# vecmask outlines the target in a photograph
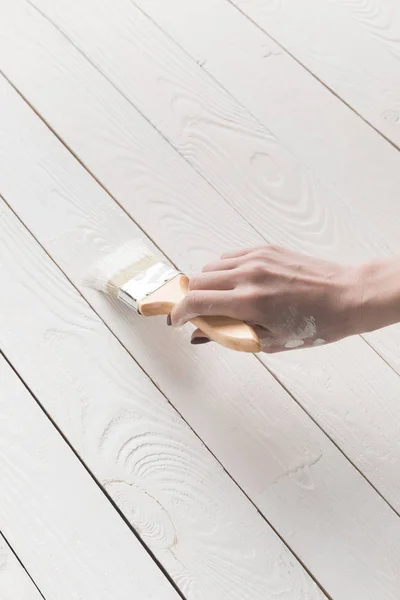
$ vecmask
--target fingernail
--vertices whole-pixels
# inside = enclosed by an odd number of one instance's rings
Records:
[[[196,337],[191,340],[191,344],[196,345],[203,344],[207,343],[211,341],[209,338],[205,337]]]
[[[166,321],[167,322],[167,326],[171,326],[172,325],[171,314],[168,314]]]

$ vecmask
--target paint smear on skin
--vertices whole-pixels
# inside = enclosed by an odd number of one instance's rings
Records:
[[[301,339],[306,339],[312,337],[316,334],[316,325],[315,318],[313,317],[305,317],[303,320],[301,328],[298,329],[297,334],[298,338]]]
[[[288,331],[287,341],[285,344],[285,349],[293,349],[304,345],[304,340],[315,337],[317,330],[315,319],[313,316],[307,317],[301,317],[299,325],[296,328],[296,311],[293,307],[289,307],[288,316],[284,324],[284,328]]]
[[[301,346],[304,345],[304,341],[300,339],[289,340],[285,345],[285,348],[290,349],[296,348]]]
[[[319,346],[324,344],[327,342],[324,339],[320,338],[316,339],[313,343],[313,346]]]

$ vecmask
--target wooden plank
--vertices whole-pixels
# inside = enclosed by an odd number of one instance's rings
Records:
[[[400,214],[398,191],[400,187],[400,154],[342,103],[269,37],[225,0],[208,0],[183,3],[178,0],[169,0],[168,6],[161,0],[134,0],[160,25],[213,77],[253,114],[259,125],[263,123],[275,137],[277,148],[270,144],[256,154],[256,162],[248,159],[255,154],[248,153],[246,160],[235,161],[239,151],[248,149],[231,140],[229,148],[234,148],[234,153],[225,154],[226,164],[237,168],[228,170],[236,193],[230,189],[224,195],[267,238],[327,258],[356,261],[400,252],[398,229]],[[387,330],[366,335],[366,339],[400,375],[400,326],[395,326]],[[202,153],[205,146],[203,140],[208,131],[195,131],[188,145],[188,154],[194,155],[195,137]],[[212,164],[217,165],[217,145],[209,143],[213,149]],[[185,60],[181,54],[178,60],[170,61],[173,70]],[[48,0],[34,0],[48,11]],[[238,187],[239,172],[247,185]],[[218,148],[225,147],[218,132]],[[301,3],[285,2],[285,7]],[[63,10],[58,9],[60,23]],[[214,15],[212,27],[208,17]],[[254,163],[259,167],[258,179]],[[195,122],[198,129],[200,118]]]
[[[43,597],[9,546],[0,532],[0,596],[1,600],[14,600],[18,598],[22,600],[43,600]]]
[[[159,598],[173,599],[179,597],[152,559],[119,516],[5,360],[0,355],[0,376],[2,391],[0,399],[0,483],[2,492],[0,496],[0,521],[3,531],[34,578],[45,597],[64,599],[125,599],[133,594],[149,600]],[[2,210],[1,219],[4,227],[4,214]],[[5,237],[2,230],[2,245]]]
[[[3,291],[0,300],[1,346],[101,484],[189,599],[249,598],[263,600],[267,597],[321,600],[326,598],[255,508],[95,314],[13,214],[1,200],[0,211],[0,281]],[[19,424],[18,437],[4,432],[12,425],[0,419],[0,458],[8,466],[0,475],[1,489],[13,488],[0,504],[0,521],[45,594],[55,598],[126,598],[132,593],[141,598],[172,598],[176,596],[162,582],[133,535],[129,545],[118,515],[96,498],[90,478],[76,475],[52,436],[39,447],[22,442],[26,425],[40,441],[46,434],[28,409],[25,422]],[[18,135],[24,148],[14,164],[22,170],[28,189],[20,199],[39,208],[37,201],[43,175],[50,187],[42,198],[48,207],[39,218],[49,224],[48,234],[60,240],[77,217],[76,238],[95,252],[102,234],[101,215],[132,231],[134,223],[113,211],[113,202],[72,158],[28,108],[20,115],[18,96],[10,106],[1,93],[2,105],[10,119],[15,111]],[[387,520],[400,529],[400,522],[363,481],[371,500],[371,510],[377,513],[377,527]],[[157,332],[149,342],[160,350],[152,356],[157,370],[173,367],[163,357],[172,350]],[[187,372],[185,380],[176,365],[174,375],[190,403],[195,371]],[[93,224],[79,220],[85,215],[84,199],[86,195],[93,201]],[[296,441],[286,452],[286,461],[306,460],[308,456],[296,455]],[[26,475],[13,483],[26,453],[35,461],[25,465]],[[271,463],[268,478],[291,466]],[[19,526],[19,514],[26,502],[27,492],[31,503]],[[128,314],[120,313],[120,322],[125,329],[131,325]],[[41,149],[41,136],[32,135],[37,129],[32,119],[37,121],[46,143]],[[383,536],[381,547],[392,553],[392,541]],[[311,452],[318,443],[311,439],[302,452]],[[69,225],[62,231],[56,228],[57,218]],[[147,342],[136,335],[131,341],[136,346]],[[95,587],[96,569],[104,571]],[[57,568],[63,572],[61,579],[54,581]],[[30,166],[25,161],[29,155],[35,160]],[[15,400],[4,392],[4,402]],[[91,575],[85,585],[86,571]]]
[[[397,232],[390,237],[372,227],[359,210],[353,210],[332,187],[326,187],[279,142],[205,73],[209,63],[218,67],[218,74],[230,85],[246,76],[237,67],[249,49],[251,61],[245,64],[253,75],[259,71],[262,43],[266,36],[260,32],[254,48],[249,34],[241,46],[241,27],[248,22],[230,5],[216,0],[170,4],[168,12],[154,0],[151,5],[162,24],[181,40],[199,44],[207,62],[200,68],[129,2],[118,0],[111,5],[102,1],[80,3],[44,2],[40,5],[88,56],[163,132],[181,153],[263,233],[266,239],[331,258],[360,260],[391,252],[388,245],[397,243]],[[399,381],[361,340],[353,339],[320,352],[262,359],[394,507],[400,512],[400,482],[397,476],[400,460],[400,424],[398,407]],[[163,172],[164,189],[157,193],[160,198],[171,198],[167,204],[161,199],[152,207],[127,192],[129,179],[132,191],[138,189],[133,177],[117,169],[112,148],[107,166],[96,158],[96,148],[105,146],[96,131],[106,126],[95,121],[89,133],[94,142],[80,139],[75,131],[72,136],[64,124],[65,110],[61,108],[66,88],[61,88],[58,109],[39,92],[49,86],[47,78],[52,63],[41,55],[36,58],[37,65],[44,61],[42,88],[23,85],[58,130],[102,179],[128,210],[181,268],[188,270],[206,260],[211,250],[222,251],[227,239],[231,245],[262,243],[263,237],[245,229],[246,225],[204,182],[175,157],[174,170],[164,171],[165,154],[172,161],[172,155],[164,144],[164,151],[155,157],[157,165],[147,163],[145,170]],[[144,131],[149,144],[154,147],[158,144],[150,128],[132,110],[124,128],[136,132]],[[189,232],[194,221],[202,223],[199,230],[175,243],[176,221],[169,214],[171,210],[183,220]],[[396,329],[374,334],[398,361]],[[82,88],[73,118],[88,129],[96,111],[82,108]],[[206,36],[196,36],[196,26],[205,26],[214,10],[216,23],[227,23],[223,30],[218,26]],[[187,144],[181,144],[179,123],[187,123],[189,113],[199,132],[190,133]],[[252,157],[269,159],[268,177],[252,165]],[[183,96],[191,112],[183,104],[177,112],[171,109],[171,97]],[[218,224],[218,230],[212,228],[213,246],[207,244],[207,221]],[[173,399],[179,392],[163,379],[162,386]],[[113,93],[113,103],[122,115],[126,105]],[[260,97],[254,84],[248,77],[245,83],[256,99]],[[201,194],[193,197],[187,181],[189,177]],[[108,24],[108,48],[104,48],[103,22]],[[230,65],[226,48],[234,51],[239,43],[239,49]],[[131,139],[130,148],[136,162],[140,153]],[[107,119],[107,130],[118,118],[113,116]],[[120,129],[115,128],[108,135],[117,139]],[[318,387],[309,373],[318,372]],[[160,79],[169,81],[169,87],[157,85]],[[227,30],[232,38],[218,41]],[[92,12],[90,33],[85,27]],[[102,84],[94,76],[92,88]],[[84,104],[90,107],[92,102],[85,96]],[[143,72],[144,84],[136,85]],[[102,95],[106,97],[108,88],[104,85]],[[151,360],[145,368],[152,373]],[[75,62],[74,73],[80,72]]]
[[[368,122],[400,148],[400,7],[397,0],[375,0],[368,2],[361,0],[303,0],[296,2],[253,0],[233,0],[231,1],[276,40]]]
[[[254,357],[238,355],[215,347],[194,351],[188,348],[188,333],[168,330],[161,321],[142,319],[82,285],[82,277],[91,263],[102,253],[138,234],[136,226],[95,183],[31,112],[13,90],[3,82],[1,95],[5,118],[1,120],[1,135],[7,152],[3,154],[0,188],[19,215],[123,343],[137,359],[257,504],[262,511],[326,587],[339,598],[353,598],[357,592],[370,599],[379,592],[381,598],[396,598],[399,588],[398,577],[388,578],[386,572],[400,573],[400,535],[398,518],[266,371]],[[97,442],[111,419],[102,416],[103,412],[114,414],[116,399],[113,387],[102,373],[120,373],[124,384],[133,367],[121,358],[115,359],[107,349],[111,341],[75,344],[73,335],[64,343],[58,343],[58,333],[47,335],[40,321],[41,308],[30,300],[30,313],[36,329],[19,322],[26,312],[26,300],[18,298],[18,274],[8,275],[10,300],[21,302],[14,308],[19,320],[8,326],[19,335],[7,335],[7,350],[19,358],[19,367],[24,374],[28,369],[30,385],[46,400],[46,407],[60,420],[75,445],[85,449],[85,460],[100,469],[101,461],[90,458],[98,446]],[[101,376],[92,395],[88,382],[79,394],[96,397],[95,416],[86,415],[84,423],[94,423],[95,429],[87,432],[68,416],[72,413],[80,414],[79,404],[66,411],[66,393],[70,403],[73,393],[59,389],[72,381],[80,389],[72,373],[93,370],[93,347]],[[243,538],[254,546],[264,533],[259,526],[240,528],[245,505],[232,514],[229,503],[224,496],[216,511],[227,518],[231,531],[225,546],[235,548]],[[199,499],[198,485],[207,490],[207,474],[196,462],[194,491],[187,492],[187,473],[176,478],[184,483],[166,484],[169,490],[175,486],[194,501],[188,510],[191,516]],[[174,198],[173,190],[184,185],[172,163],[169,187],[159,191],[160,197]],[[242,581],[276,580],[264,564],[254,579],[249,574]],[[264,562],[266,550],[248,549],[244,553],[252,565],[258,556]],[[40,289],[53,279],[31,268]],[[117,95],[107,99],[119,115],[125,114]],[[48,371],[49,363],[57,383],[43,384],[43,374]],[[133,153],[130,146],[119,160],[131,165]],[[40,347],[34,370],[29,369],[30,355]],[[98,390],[113,397],[113,410],[100,396]],[[213,494],[202,507],[214,504],[218,488],[212,484]],[[191,243],[195,249],[200,239],[192,225]],[[183,544],[179,561],[187,560],[189,544]],[[170,222],[176,222],[173,206],[165,209]],[[181,513],[186,501],[178,502],[176,519],[184,518]],[[369,573],[378,565],[378,577],[371,583]],[[137,198],[135,180],[129,179],[131,194]],[[10,251],[18,254],[18,237],[7,227],[17,246]],[[106,482],[113,476],[102,471],[98,477]],[[170,235],[170,249],[182,246]],[[62,356],[62,365],[54,356],[54,347]],[[186,245],[186,266],[192,246]],[[186,469],[194,460],[191,455],[185,462]],[[138,128],[128,126],[121,129],[138,132]],[[162,505],[175,506],[175,502],[164,500]],[[153,404],[152,412],[159,414],[160,408]],[[106,436],[110,445],[117,435]],[[53,47],[54,55],[62,56],[57,47]],[[150,430],[147,417],[143,428]],[[320,552],[321,538],[326,552]],[[289,585],[295,576],[289,571]],[[141,398],[136,415],[145,401]],[[25,349],[27,357],[21,356],[21,348]],[[104,164],[117,164],[111,159]]]

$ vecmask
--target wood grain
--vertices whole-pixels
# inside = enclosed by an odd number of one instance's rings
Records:
[[[217,456],[329,592],[345,600],[359,593],[368,599],[397,597],[399,589],[400,533],[399,519],[253,356],[237,355],[216,347],[194,352],[188,348],[188,332],[171,331],[157,320],[145,320],[81,285],[86,270],[103,253],[139,234],[138,229],[3,81],[1,95],[4,111],[0,129],[7,150],[1,158],[0,189],[22,219],[110,327],[210,447]],[[97,334],[100,327],[92,317],[87,319],[96,332],[92,338],[78,326],[86,312],[68,288],[57,294],[62,304],[55,308],[54,276],[44,272],[43,256],[36,259],[31,248],[24,252],[18,235],[7,225],[5,238],[20,265],[7,274],[11,305],[26,273],[35,273],[28,323],[19,323],[26,310],[26,296],[15,308],[15,316],[4,324],[8,351],[17,359],[20,368],[65,431],[102,482],[122,479],[113,473],[127,457],[128,481],[137,473],[153,474],[151,496],[162,492],[162,505],[173,511],[173,523],[184,523],[180,535],[189,542],[178,544],[180,564],[198,563],[198,552],[192,550],[194,521],[199,532],[210,531],[201,518],[189,517],[199,504],[206,515],[218,497],[217,513],[226,517],[228,532],[214,537],[225,540],[215,549],[214,563],[224,569],[227,559],[218,560],[218,553],[237,556],[242,566],[224,577],[239,594],[240,586],[255,582],[251,597],[264,597],[269,585],[290,599],[318,594],[304,574],[291,565],[282,585],[280,562],[283,550],[278,551],[257,521],[253,528],[242,524],[248,503],[235,498],[233,509],[216,484],[210,483],[199,459],[191,477],[194,458],[183,459],[188,442],[179,444],[179,461],[171,449],[172,459],[160,461],[155,456],[148,460],[130,445],[153,430],[153,419],[165,418],[159,403],[151,402],[144,393],[126,416],[114,416],[122,400],[115,390],[122,384],[132,403],[138,383],[131,361],[118,355],[108,336]],[[150,229],[186,268],[191,263],[191,249],[201,250],[202,238],[195,228],[191,229],[191,244],[182,247],[178,240],[164,235],[153,208],[153,221],[160,229]],[[169,198],[170,208],[164,207],[173,228],[175,219],[173,199],[186,183],[173,162],[159,197]],[[127,108],[107,84],[104,90],[97,90],[121,118]],[[214,217],[223,232],[233,218],[238,219],[238,227],[226,232],[237,236],[242,224],[237,214],[231,211]],[[118,160],[104,156],[104,165],[133,164],[134,146],[128,146]],[[42,299],[37,299],[38,290],[44,290],[43,303],[52,307],[48,318],[57,315],[56,324],[42,325]],[[133,198],[138,200],[136,181],[126,168],[123,180]],[[167,433],[164,425],[160,431],[168,440],[168,449],[178,435],[177,428]],[[91,91],[105,80],[90,80],[91,69],[83,75]],[[145,171],[148,155],[137,153],[136,164]],[[41,348],[34,370],[29,367],[31,353]],[[55,381],[42,381],[49,362]],[[250,558],[249,574],[243,575],[243,556]],[[142,130],[129,124],[120,129],[142,134]],[[179,474],[169,476],[166,465],[176,465]],[[178,213],[180,227],[185,229],[187,215]],[[132,514],[128,502],[119,501],[126,515]],[[51,56],[63,57],[61,48],[54,45]],[[118,135],[106,145],[110,152],[119,141]],[[379,568],[373,583],[368,578],[370,570]],[[126,433],[119,434],[115,426],[121,422]],[[150,535],[143,540],[157,550]],[[40,32],[41,45],[46,42],[45,30]],[[211,576],[205,566],[201,581]],[[101,128],[108,124],[116,122],[110,115]],[[97,372],[94,380],[81,374]],[[147,407],[143,425],[138,419]],[[158,167],[161,173],[165,167],[165,158]],[[178,490],[179,502],[170,498]],[[72,72],[79,75],[79,62]],[[183,460],[185,468],[183,475],[179,469]],[[200,182],[193,170],[192,179]],[[81,403],[86,407],[81,418]],[[321,553],[321,539],[326,552]],[[75,52],[69,43],[68,52]]]
[[[228,3],[215,0],[186,3],[170,0],[169,10],[155,0],[145,5],[164,27],[204,63],[201,69],[129,2],[118,0],[112,6],[105,2],[96,2],[96,11],[90,0],[83,3],[48,2],[35,0],[108,77],[140,108],[174,145],[264,236],[245,230],[246,224],[199,177],[187,170],[183,161],[175,161],[175,173],[164,171],[165,156],[157,155],[157,172],[163,171],[165,186],[156,205],[139,201],[136,181],[130,176],[133,193],[126,193],[129,174],[116,167],[113,151],[106,166],[97,160],[95,151],[102,143],[94,125],[90,128],[93,144],[72,135],[63,124],[62,95],[58,110],[33,85],[25,87],[62,134],[93,168],[133,216],[181,268],[189,270],[207,260],[211,249],[206,237],[207,219],[210,224],[215,252],[222,251],[226,240],[232,245],[262,243],[264,239],[329,258],[355,261],[392,253],[398,243],[397,225],[393,230],[375,228],[360,206],[353,207],[334,187],[325,185],[276,138],[227,94],[204,71],[208,69],[237,95],[245,87],[257,107],[261,107],[262,94],[271,79],[271,72],[262,66],[286,58],[267,43],[268,39]],[[399,381],[360,339],[353,339],[320,352],[308,352],[294,357],[262,358],[266,364],[395,508],[400,512],[400,486],[398,482],[400,425],[398,403]],[[400,356],[399,327],[368,336],[376,346],[396,367]],[[158,144],[146,123],[131,110],[125,129],[145,132],[153,148]],[[285,62],[277,63],[277,70],[296,76],[299,67],[287,56]],[[174,241],[178,227],[190,232],[200,215],[201,232]],[[186,133],[186,106],[191,106],[189,148],[180,143],[180,136]],[[216,25],[206,35],[196,35],[199,28],[205,30],[213,12]],[[182,187],[189,178],[201,192],[201,196],[192,197],[189,187]],[[112,93],[114,105],[122,115],[126,105]],[[108,23],[108,47],[104,47],[102,28],[104,22]],[[49,59],[41,56],[36,59],[46,61],[43,78],[52,69]],[[86,108],[74,106],[74,120],[78,119]],[[89,33],[85,26],[91,8],[94,15]],[[170,99],[184,97],[177,111]],[[117,120],[116,116],[101,124],[102,129]],[[352,411],[354,426],[348,423],[348,406]],[[398,181],[397,173],[392,168],[387,175]],[[115,128],[109,137],[120,137],[120,129]],[[309,374],[318,371],[318,386]],[[93,90],[101,83],[93,74]],[[139,153],[131,147],[136,165]],[[278,124],[285,120],[281,111],[277,117]],[[144,85],[136,85],[143,72]],[[167,90],[158,81],[169,81]],[[353,363],[356,356],[363,356],[363,361]],[[90,126],[88,115],[85,122],[86,132]],[[335,115],[335,104],[327,109]],[[85,95],[85,106],[92,106]],[[274,96],[274,107],[281,105]],[[174,184],[179,173],[180,185]],[[171,155],[164,144],[164,154]],[[75,74],[80,71],[74,61]]]
[[[56,423],[150,549],[163,564],[188,599],[247,599],[322,600],[325,596],[228,475],[160,393],[2,201],[0,211],[0,284],[3,290],[0,300],[1,345]],[[25,466],[24,477],[15,482],[16,472],[0,482],[11,486],[13,491],[0,506],[0,523],[7,523],[7,535],[21,547],[21,555],[45,593],[51,589],[55,598],[128,598],[126,578],[130,572],[129,594],[136,592],[139,598],[171,598],[176,596],[162,587],[149,558],[132,535],[131,546],[126,541],[125,526],[109,505],[110,519],[81,476],[75,481],[57,452],[56,440],[34,449],[21,441],[26,431],[21,423],[18,438],[4,432],[9,425],[4,421],[0,444],[0,455],[5,464],[14,464],[27,453],[37,461]],[[39,221],[51,225],[47,232],[57,234],[55,214],[65,223],[85,214],[83,200],[87,193],[94,203],[94,215],[101,216],[106,195],[78,165],[69,170],[75,161],[27,108],[26,117],[36,119],[44,136],[51,142],[45,152],[54,167],[47,166],[37,138],[25,135],[26,156],[40,158],[35,171],[38,183],[42,177],[51,185],[43,199],[48,211],[39,206],[34,176],[24,180],[33,187],[20,197],[23,202],[35,204]],[[193,372],[175,383],[183,388],[188,404],[192,401]],[[158,346],[162,355],[173,352],[157,331],[149,341],[151,347]],[[37,418],[27,410],[27,423],[35,436],[44,437]],[[130,315],[122,312],[119,317],[134,346],[146,341],[129,335]],[[32,504],[18,528],[18,515],[26,501],[25,486]],[[295,453],[300,441],[286,451],[287,461],[308,459]],[[82,238],[82,223],[76,230],[78,238],[94,252],[97,244]],[[103,234],[96,218],[85,226],[97,235]],[[380,519],[398,522],[385,504]],[[46,482],[35,483],[48,464],[60,474],[46,471]],[[269,478],[286,467],[276,462],[268,472]],[[312,452],[318,443],[310,439],[302,453]],[[36,543],[44,546],[50,560],[35,551]],[[58,583],[54,582],[53,565],[63,573]],[[371,492],[371,510],[376,511],[380,505]],[[96,585],[91,581],[99,569],[104,571]],[[153,357],[157,369],[161,359],[155,351]],[[75,561],[82,561],[82,569],[75,573]],[[37,537],[44,523],[46,529],[40,542]],[[103,521],[115,532],[103,531]],[[61,197],[66,201],[67,212],[63,213]],[[88,571],[88,584],[79,574]],[[114,568],[117,561],[123,561],[119,571]],[[40,493],[46,498],[39,509]],[[31,518],[33,530],[24,523]],[[51,541],[56,535],[60,548]],[[68,510],[74,510],[72,522]],[[127,216],[124,221],[134,228]],[[32,491],[24,479],[31,481]],[[179,380],[179,364],[175,376]],[[57,489],[52,495],[50,485]]]
[[[0,596],[1,600],[14,600],[18,598],[22,600],[44,600],[42,596],[33,582],[30,578],[2,535],[0,533]]]
[[[398,229],[400,210],[398,191],[400,187],[400,154],[342,103],[270,38],[225,0],[184,3],[172,0],[167,5],[159,0],[134,0],[142,7],[201,65],[201,71],[206,71],[254,115],[259,125],[264,124],[287,152],[281,160],[278,153],[269,151],[262,172],[269,173],[268,164],[277,164],[273,171],[281,174],[274,191],[264,187],[258,202],[242,193],[236,196],[231,190],[224,196],[268,239],[328,258],[336,257],[345,261],[358,261],[400,252]],[[366,339],[400,375],[400,327],[366,335]],[[226,160],[231,163],[239,145],[232,144],[227,147],[236,149]],[[254,187],[258,187],[254,170],[249,178]],[[246,173],[244,165],[250,163],[248,156],[241,164],[241,172]],[[209,26],[209,14],[214,14],[213,27]],[[285,2],[285,6],[300,4]],[[280,192],[289,189],[290,195]]]
[[[293,55],[300,62],[367,121],[399,148],[400,144],[400,6],[396,0],[304,0],[297,2],[286,2],[282,0],[231,0],[233,4],[242,10]]]
[[[0,482],[2,492],[0,496],[0,521],[3,531],[9,540],[18,550],[19,555],[44,595],[49,598],[89,600],[95,598],[107,600],[122,599],[134,594],[143,599],[174,599],[179,597],[152,559],[116,512],[5,360],[0,355],[0,376],[2,384],[0,430]],[[4,215],[2,207],[1,222],[4,227]],[[15,588],[13,597],[26,598],[15,594]],[[2,226],[2,245],[4,240]]]

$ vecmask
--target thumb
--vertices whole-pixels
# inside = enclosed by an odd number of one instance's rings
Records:
[[[176,303],[171,312],[169,316],[168,321],[172,326],[177,327],[181,326],[188,322],[192,318],[199,315],[200,311],[200,304],[201,300],[198,299],[198,293],[189,292],[180,302]]]
[[[213,316],[217,315],[232,316],[232,302],[228,291],[202,290],[190,290],[187,294],[180,302],[175,305],[170,314],[170,321],[173,326],[182,326],[190,320],[198,316]]]

